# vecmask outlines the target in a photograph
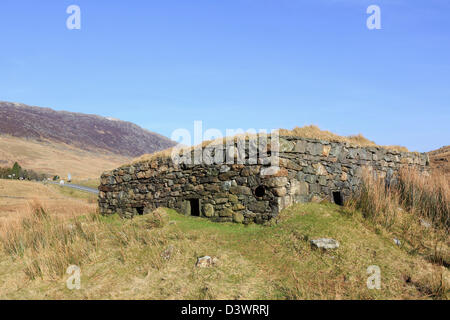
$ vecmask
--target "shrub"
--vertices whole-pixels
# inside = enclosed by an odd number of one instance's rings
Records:
[[[47,178],[47,174],[38,173],[32,170],[25,170],[16,162],[15,162],[12,168],[0,168],[0,178],[5,179],[16,179],[22,178],[28,180],[42,180]]]

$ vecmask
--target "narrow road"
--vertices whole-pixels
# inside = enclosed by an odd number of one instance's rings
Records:
[[[100,192],[96,189],[95,189],[79,185],[72,184],[68,183],[66,183],[61,187],[66,187],[82,191],[88,192],[90,193],[97,194]],[[49,181],[45,182],[48,183],[61,186],[59,182]]]

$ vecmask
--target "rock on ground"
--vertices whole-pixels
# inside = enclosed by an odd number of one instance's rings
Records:
[[[217,264],[217,258],[213,258],[209,256],[205,256],[197,259],[196,267],[204,268],[207,267],[211,267]]]
[[[310,241],[312,247],[326,250],[335,249],[339,248],[339,243],[337,240],[326,238],[322,238],[318,239],[315,239]]]

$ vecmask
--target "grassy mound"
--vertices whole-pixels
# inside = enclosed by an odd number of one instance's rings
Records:
[[[95,214],[67,219],[43,212],[36,206],[27,218],[10,225],[3,225],[0,232],[0,298],[53,299],[245,299],[379,299],[448,298],[448,270],[443,266],[431,263],[420,255],[414,254],[395,244],[390,233],[370,223],[357,213],[350,214],[344,209],[331,204],[297,204],[283,211],[277,224],[270,227],[257,225],[221,224],[200,218],[183,216],[171,210],[165,210],[171,222],[155,225],[144,216],[133,220],[123,220],[116,216],[103,217]],[[81,290],[66,289],[66,269],[71,263],[81,267]],[[328,237],[339,240],[340,246],[337,250],[324,252],[311,248],[310,239]],[[369,290],[366,284],[368,276],[367,267],[377,265],[381,270],[381,290]],[[206,255],[216,258],[218,262],[211,268],[196,268],[197,258]],[[166,216],[160,212],[158,216]]]

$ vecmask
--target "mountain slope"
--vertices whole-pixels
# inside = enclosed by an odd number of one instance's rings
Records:
[[[130,161],[132,158],[114,154],[110,152],[102,151],[88,151],[62,143],[46,141],[39,141],[13,137],[9,136],[0,136],[0,167],[11,167],[16,161],[25,169],[30,169],[36,172],[67,177],[69,172],[74,180],[94,179],[99,177],[103,171],[110,170]]]
[[[70,145],[85,150],[92,151],[103,150],[126,157],[134,157],[172,147],[176,144],[168,138],[144,129],[132,123],[99,116],[61,111],[57,111],[47,108],[33,107],[21,104],[6,102],[0,102],[0,133],[17,137],[41,141],[45,140]]]

